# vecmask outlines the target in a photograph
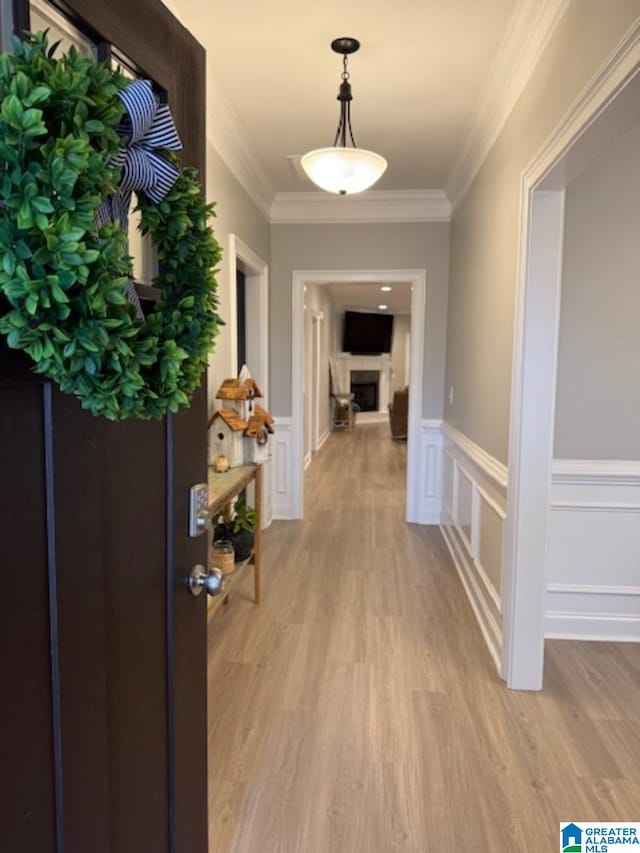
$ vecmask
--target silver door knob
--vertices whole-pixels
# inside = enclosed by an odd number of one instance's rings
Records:
[[[225,585],[225,577],[221,571],[215,568],[207,571],[204,566],[199,564],[193,567],[188,579],[188,585],[193,595],[198,597],[204,589],[210,596],[217,596],[223,592]]]

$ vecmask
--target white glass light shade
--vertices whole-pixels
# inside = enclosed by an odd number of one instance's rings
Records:
[[[364,149],[340,147],[331,147],[310,151],[301,158],[301,165],[310,180],[322,189],[337,194],[351,194],[364,191],[377,182],[387,168],[387,162],[382,156]]]

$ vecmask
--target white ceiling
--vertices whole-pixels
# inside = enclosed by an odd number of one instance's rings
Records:
[[[360,309],[376,313],[403,314],[409,314],[411,306],[411,283],[393,283],[391,291],[385,292],[381,291],[381,287],[385,282],[351,284],[347,283],[326,285],[329,289],[334,306],[337,310]],[[378,305],[386,304],[388,309],[379,311]]]
[[[337,93],[342,59],[329,48],[333,38],[346,35],[358,38],[363,46],[349,61],[353,91],[352,122],[357,145],[377,151],[389,160],[389,168],[375,189],[390,190],[443,188],[468,136],[477,105],[517,6],[525,0],[354,0],[347,3],[330,0],[237,0],[233,3],[211,3],[206,0],[175,0],[170,4],[207,50],[209,67],[233,113],[266,184],[276,191],[312,190],[313,186],[297,178],[287,157],[332,144],[338,119]]]

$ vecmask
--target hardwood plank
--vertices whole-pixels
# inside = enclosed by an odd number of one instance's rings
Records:
[[[386,425],[365,425],[333,433],[305,474],[307,517],[299,522],[276,522],[262,535],[263,604],[253,609],[249,574],[239,579],[240,596],[209,625],[209,683],[210,853],[373,853],[471,850],[481,853],[556,849],[560,820],[636,820],[640,798],[640,657],[637,646],[548,642],[546,688],[541,694],[513,693],[499,680],[438,529],[404,524],[406,445],[391,441]]]

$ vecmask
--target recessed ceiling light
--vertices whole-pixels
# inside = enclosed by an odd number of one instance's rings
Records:
[[[379,310],[385,310],[389,307],[385,304],[379,304],[378,307]]]
[[[392,289],[392,287],[388,285],[382,285],[380,289],[385,292],[390,292]]]

